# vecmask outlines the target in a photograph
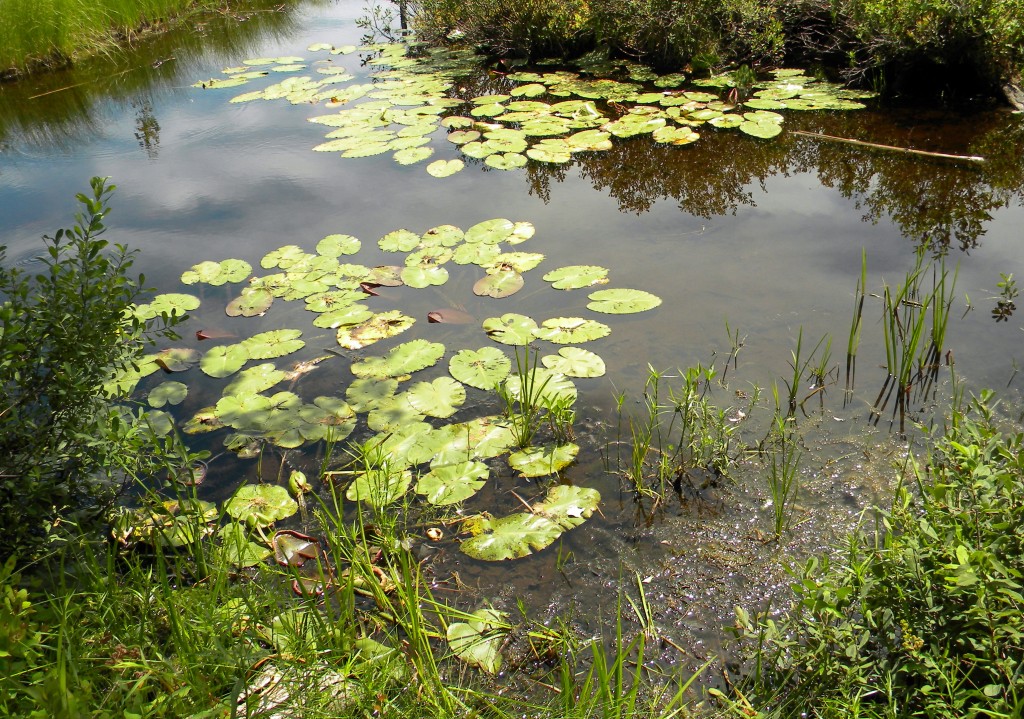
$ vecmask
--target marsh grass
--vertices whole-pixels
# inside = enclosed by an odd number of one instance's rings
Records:
[[[863,324],[863,312],[866,295],[867,277],[867,266],[866,249],[862,249],[861,266],[854,297],[854,308],[848,338],[844,392],[844,408],[852,401],[856,375],[856,358],[861,339]]]

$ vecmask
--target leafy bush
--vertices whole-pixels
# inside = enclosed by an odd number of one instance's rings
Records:
[[[170,327],[181,318],[166,315],[146,325],[128,310],[143,292],[144,277],[133,279],[128,275],[135,255],[120,244],[110,248],[102,238],[109,197],[115,188],[100,177],[91,179],[92,196],[77,195],[84,210],[76,215],[76,226],[46,237],[42,272],[32,275],[17,268],[4,268],[5,247],[0,246],[0,502],[0,525],[6,529],[5,548],[14,553],[36,545],[57,520],[77,523],[94,516],[116,496],[124,480],[143,470],[156,448],[138,417],[113,402],[103,389],[114,373],[135,363],[155,337],[171,335]]]
[[[1024,506],[1024,434],[1004,435],[997,430],[989,405],[990,393],[973,403],[972,417],[954,413],[954,428],[938,440],[925,467],[912,467],[918,491],[900,490],[892,511],[882,514],[877,532],[862,531],[852,536],[842,565],[812,559],[796,574],[795,601],[786,618],[754,620],[738,609],[738,628],[756,649],[744,693],[755,707],[771,707],[770,716],[908,716],[1019,716],[1024,706]]]

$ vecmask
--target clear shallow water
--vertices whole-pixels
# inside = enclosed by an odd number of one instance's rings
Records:
[[[842,362],[862,249],[867,252],[870,290],[901,281],[922,241],[937,249],[948,244],[947,266],[960,268],[947,346],[955,352],[957,374],[972,388],[997,387],[1012,406],[1019,406],[1014,364],[1024,362],[1020,317],[996,324],[989,316],[1001,273],[1024,273],[1023,121],[996,109],[967,115],[903,111],[788,115],[785,126],[921,149],[986,155],[990,161],[980,167],[895,155],[785,134],[771,143],[709,130],[696,145],[655,149],[646,139],[618,142],[612,151],[581,156],[569,167],[495,172],[476,162],[449,179],[430,178],[420,165],[401,167],[388,154],[357,160],[310,152],[325,130],[304,120],[325,110],[277,103],[227,104],[240,90],[203,91],[188,86],[252,56],[305,55],[310,42],[357,43],[359,3],[304,6],[289,16],[259,12],[241,26],[211,27],[205,38],[171,35],[114,64],[0,88],[0,235],[12,262],[29,262],[41,247],[39,236],[71,222],[74,200],[92,175],[108,175],[117,184],[109,238],[141,250],[137,266],[160,291],[191,291],[204,301],[185,330],[184,346],[209,347],[191,338],[195,328],[218,327],[241,334],[292,326],[306,329],[307,349],[279,364],[316,356],[333,343],[331,333],[314,329],[301,305],[277,303],[264,318],[229,319],[221,311],[236,289],[179,285],[180,273],[199,260],[239,257],[257,266],[265,252],[289,243],[311,250],[322,236],[340,231],[363,239],[359,261],[369,265],[396,260],[375,248],[375,239],[403,226],[419,233],[440,223],[466,227],[494,217],[531,221],[538,233],[522,248],[547,255],[522,292],[505,300],[478,299],[470,291],[475,272],[452,266],[452,280],[437,290],[393,289],[374,303],[375,308],[418,307],[413,330],[361,353],[378,354],[399,341],[422,336],[455,349],[489,344],[477,325],[427,325],[426,311],[455,304],[481,319],[512,310],[539,318],[584,313],[585,293],[551,293],[539,274],[564,264],[595,263],[611,268],[612,286],[648,289],[665,300],[653,313],[603,318],[614,332],[589,346],[606,360],[608,377],[578,381],[582,458],[566,478],[601,489],[603,514],[564,536],[560,552],[574,556],[559,573],[555,549],[499,566],[468,560],[450,540],[437,545],[436,577],[448,582],[452,572],[498,605],[526,594],[535,608],[563,609],[575,599],[581,628],[594,632],[596,611],[639,571],[665,630],[697,656],[718,646],[719,629],[737,602],[756,606],[785,582],[780,565],[804,552],[821,550],[870,503],[887,499],[893,464],[904,451],[883,422],[876,429],[867,423],[868,410],[884,378],[878,299],[868,298],[854,401],[844,408],[840,385],[828,389],[824,410],[800,421],[806,437],[798,527],[781,545],[762,541],[768,526],[761,465],[753,459],[740,463],[735,483],[705,491],[700,500],[674,501],[653,521],[643,516],[598,452],[615,430],[615,396],[627,392],[626,411],[635,408],[649,367],[668,369],[715,361],[721,369],[729,347],[725,321],[745,338],[738,367],[713,397],[723,404],[739,404],[733,393],[784,378],[801,326],[806,349],[827,333],[833,336],[833,365]],[[206,497],[223,500],[241,480],[255,478],[254,463],[223,456],[213,463]],[[343,360],[333,360],[302,380],[303,397],[338,393],[351,378]],[[515,512],[509,489],[539,495],[540,489],[506,474],[495,478],[475,506]],[[201,392],[220,388],[193,369],[186,379],[195,387],[176,413],[183,419],[216,399]],[[759,440],[767,415],[763,408],[751,420],[746,441]],[[361,74],[354,55],[337,61]],[[439,147],[437,157],[456,157],[456,148]],[[267,459],[263,476],[274,476],[276,460]],[[489,399],[475,395],[469,404],[489,408]],[[974,308],[962,320],[967,294]]]

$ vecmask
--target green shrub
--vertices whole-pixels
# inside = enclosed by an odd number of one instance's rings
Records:
[[[131,366],[156,337],[170,335],[170,327],[181,318],[164,316],[146,325],[128,311],[143,292],[144,278],[129,277],[134,255],[121,245],[110,246],[101,236],[112,187],[101,178],[92,178],[92,196],[77,195],[84,211],[76,215],[77,225],[47,238],[42,272],[34,274],[3,266],[5,248],[0,246],[0,502],[0,526],[5,527],[5,552],[23,551],[37,545],[56,521],[79,523],[95,516],[114,499],[125,480],[141,472],[158,449],[138,417],[113,402],[103,389],[115,371]]]
[[[1024,435],[999,433],[987,403],[992,395],[984,393],[970,418],[954,412],[954,428],[938,440],[925,467],[912,467],[918,491],[900,490],[892,510],[881,515],[878,531],[853,534],[843,562],[810,561],[796,574],[795,599],[788,615],[777,622],[765,617],[755,621],[738,609],[740,632],[756,647],[744,693],[755,707],[771,707],[770,716],[912,716],[1018,716],[1024,705],[1024,526]]]

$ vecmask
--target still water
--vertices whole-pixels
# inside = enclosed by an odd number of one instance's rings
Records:
[[[380,298],[421,318],[412,331],[356,354],[380,354],[399,341],[423,337],[455,349],[489,344],[478,325],[427,324],[426,311],[454,306],[479,320],[513,311],[539,318],[584,313],[585,293],[552,293],[538,275],[563,265],[596,264],[609,268],[614,286],[645,289],[662,297],[662,306],[644,314],[602,317],[614,331],[588,346],[608,364],[605,378],[577,380],[580,458],[565,480],[601,490],[601,512],[554,547],[528,558],[494,565],[463,557],[450,537],[431,549],[439,587],[457,578],[472,590],[468,603],[488,600],[507,609],[521,595],[537,613],[563,611],[575,601],[580,629],[594,632],[620,586],[632,593],[639,576],[665,634],[688,651],[683,663],[694,663],[717,646],[735,603],[759,607],[786,581],[782,566],[805,553],[823,550],[873,502],[885,502],[906,443],[894,437],[887,418],[869,423],[869,409],[885,377],[878,292],[903,280],[919,247],[958,271],[947,341],[957,377],[971,390],[994,387],[1015,417],[1020,403],[1016,368],[1024,360],[1020,318],[993,319],[1002,274],[1024,273],[1024,119],[999,108],[787,114],[785,127],[921,150],[985,156],[983,165],[940,160],[827,142],[786,132],[770,142],[712,130],[690,147],[656,147],[646,138],[617,141],[609,152],[580,154],[568,166],[531,165],[504,173],[474,162],[449,179],[433,179],[418,165],[400,166],[387,154],[357,160],[309,150],[322,141],[323,127],[304,122],[323,108],[282,103],[227,103],[239,90],[203,91],[190,85],[254,56],[306,55],[311,42],[359,43],[361,3],[301,4],[286,14],[257,6],[243,23],[212,21],[188,32],[165,35],[124,57],[0,88],[0,242],[8,246],[8,260],[31,268],[42,236],[70,223],[76,194],[97,174],[116,182],[109,239],[141,250],[136,266],[159,291],[196,293],[204,303],[183,330],[182,346],[208,349],[193,336],[198,328],[224,329],[241,335],[293,325],[306,331],[307,347],[289,361],[319,356],[334,338],[310,325],[302,309],[276,306],[264,318],[229,319],[221,309],[237,292],[227,288],[180,285],[180,273],[201,260],[244,259],[257,268],[264,253],[290,243],[311,251],[321,237],[342,232],[364,240],[359,261],[369,265],[395,262],[376,249],[376,239],[395,229],[424,230],[445,223],[464,228],[493,217],[532,222],[537,232],[526,249],[547,256],[519,294],[500,300],[476,297],[469,289],[477,276],[458,266],[446,286],[422,291],[394,288]],[[619,398],[624,415],[638,411],[648,367],[664,370],[714,363],[721,373],[732,346],[726,324],[742,341],[737,363],[711,396],[721,406],[741,407],[742,398],[791,374],[791,355],[802,332],[805,353],[827,334],[833,338],[829,386],[798,417],[805,447],[794,531],[771,543],[763,463],[744,453],[732,480],[665,504],[655,516],[641,512],[615,472]],[[862,253],[868,258],[868,292],[855,392],[843,403],[843,365]],[[255,463],[222,455],[212,462],[204,497],[222,501],[243,481],[256,481]],[[507,473],[491,482],[478,503],[498,514],[517,510],[511,490],[534,497],[542,490]],[[303,395],[338,394],[351,379],[345,359],[309,374]],[[174,414],[182,421],[217,398],[196,367],[185,380],[193,389]],[[765,434],[768,391],[738,436],[750,446]],[[369,72],[350,54],[337,60],[359,78]],[[937,402],[949,396],[951,371],[941,368]],[[217,454],[222,436],[188,440]],[[312,466],[314,450],[291,455],[291,464]],[[480,395],[469,403],[493,413],[495,400]],[[265,460],[264,473],[275,476],[276,455]],[[927,408],[915,417],[942,421]],[[454,146],[434,157],[457,157]]]

